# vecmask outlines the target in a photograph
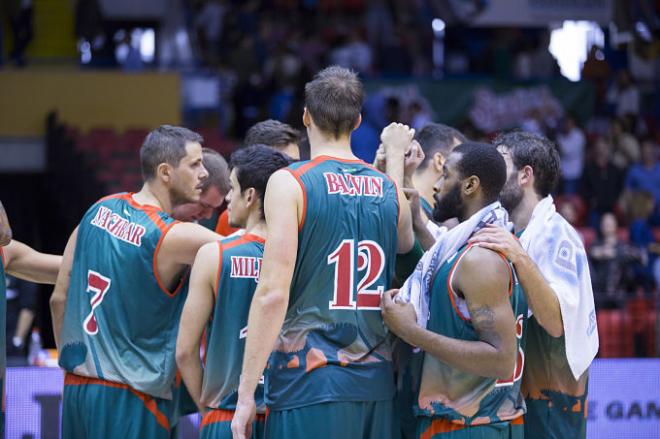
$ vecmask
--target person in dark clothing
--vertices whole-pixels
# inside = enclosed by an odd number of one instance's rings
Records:
[[[610,212],[614,210],[623,188],[624,176],[623,172],[611,161],[611,146],[604,138],[600,137],[595,140],[593,148],[592,159],[588,161],[583,173],[581,185],[581,194],[588,205],[590,213],[589,220],[589,225],[595,229],[599,229],[601,216],[606,212]]]

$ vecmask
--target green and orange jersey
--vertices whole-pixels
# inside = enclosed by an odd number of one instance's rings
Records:
[[[520,390],[522,371],[525,364],[524,348],[528,309],[525,297],[515,275],[513,268],[509,263],[511,279],[510,300],[516,319],[517,360],[510,379],[502,380],[479,376],[454,368],[427,353],[424,354],[419,394],[416,409],[418,416],[438,418],[462,426],[475,426],[513,420],[521,417],[525,412],[525,404]],[[463,257],[474,245],[466,245],[444,263],[438,270],[433,281],[430,305],[430,317],[426,328],[432,332],[456,339],[472,341],[480,340],[471,321],[466,301],[452,287],[453,277]]]
[[[384,174],[360,160],[348,160],[322,156],[310,161],[296,163],[287,168],[299,184],[303,195],[303,212],[299,226],[297,258],[291,284],[288,308],[282,330],[270,359],[266,377],[266,402],[271,410],[282,410],[327,402],[391,400],[394,394],[392,359],[392,335],[388,333],[380,314],[380,296],[392,283],[397,246],[397,233],[399,210],[396,185]]]
[[[218,243],[220,257],[217,272],[217,286],[213,312],[206,329],[205,367],[203,376],[201,400],[205,406],[216,409],[234,410],[236,406],[238,389],[245,345],[249,308],[258,282],[265,241],[256,235],[248,234],[227,238]],[[259,384],[255,397],[258,408],[263,409],[263,386]]]
[[[106,197],[94,204],[83,217],[79,226],[61,337],[60,366],[67,371],[78,375],[126,384],[137,391],[160,398],[171,398],[176,373],[175,358],[175,345],[179,321],[185,298],[183,290],[184,278],[173,287],[163,284],[158,274],[156,261],[159,248],[168,231],[176,224],[175,220],[155,206],[140,205],[133,200],[132,194],[125,193]]]
[[[566,357],[564,336],[554,338],[544,330],[535,318],[531,317],[528,324],[526,351],[526,362],[522,382],[522,389],[527,405],[527,414],[525,418],[525,432],[527,437],[555,439],[564,438],[585,438],[586,432],[588,369],[576,380],[571,370]]]

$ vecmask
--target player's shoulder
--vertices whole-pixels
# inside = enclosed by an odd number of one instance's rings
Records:
[[[486,284],[490,286],[496,285],[499,283],[503,285],[510,281],[511,268],[506,259],[502,254],[478,245],[470,245],[465,250],[465,252],[461,258],[457,274],[463,284],[466,280],[472,284]]]

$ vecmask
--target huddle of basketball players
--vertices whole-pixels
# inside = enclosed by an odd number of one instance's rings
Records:
[[[374,167],[356,158],[350,150],[350,134],[360,124],[364,90],[356,74],[340,67],[328,67],[305,86],[304,121],[312,159],[300,162],[295,129],[272,120],[255,125],[243,146],[232,154],[229,165],[215,152],[202,148],[202,138],[188,129],[164,125],[149,133],[139,151],[144,184],[140,192],[109,195],[91,206],[69,238],[63,256],[43,255],[14,240],[2,208],[0,218],[3,300],[5,272],[34,281],[55,284],[50,303],[60,366],[65,370],[61,435],[65,438],[174,438],[178,416],[198,411],[202,414],[202,438],[454,438],[585,438],[588,361],[575,366],[567,353],[576,313],[566,312],[563,303],[583,300],[578,285],[560,291],[545,272],[546,262],[536,261],[525,238],[540,205],[547,204],[559,175],[559,159],[553,144],[541,136],[520,132],[501,135],[493,145],[467,141],[457,130],[434,123],[417,132],[397,122],[385,127]],[[239,231],[224,237],[196,223],[223,202],[227,201],[226,221]],[[587,269],[580,262],[584,247],[571,239],[570,255],[561,247],[566,272]],[[553,222],[569,227],[552,209]]]

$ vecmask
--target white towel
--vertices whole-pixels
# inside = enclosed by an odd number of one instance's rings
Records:
[[[570,224],[557,213],[551,196],[546,196],[535,208],[529,223],[520,238],[520,243],[534,262],[555,293],[560,304],[565,337],[565,348],[568,362],[575,379],[578,379],[589,366],[597,353],[599,344],[595,309],[587,255],[580,237]]]
[[[468,219],[452,229],[441,234],[435,244],[425,253],[413,272],[406,281],[395,298],[398,303],[412,303],[416,312],[418,325],[425,328],[429,318],[429,303],[431,288],[431,282],[437,270],[454,254],[465,245],[472,235],[487,224],[494,224],[511,230],[511,225],[508,221],[508,213],[499,202],[495,202],[480,210]]]

